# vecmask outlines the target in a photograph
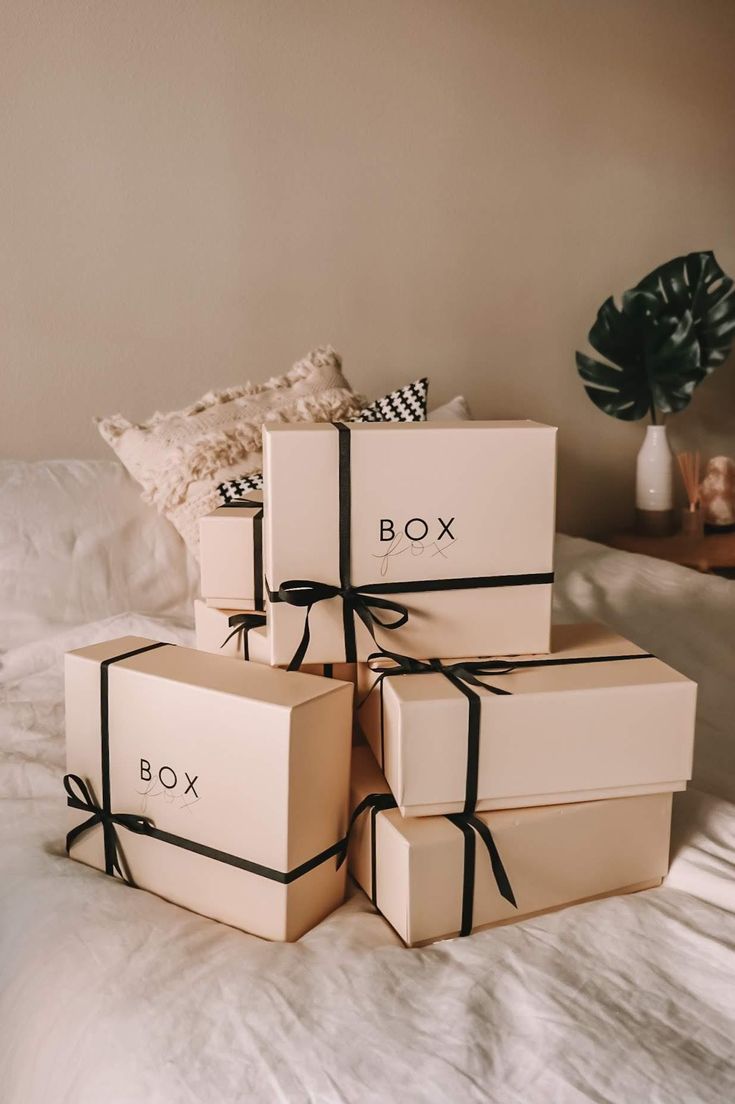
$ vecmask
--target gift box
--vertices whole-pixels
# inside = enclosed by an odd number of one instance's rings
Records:
[[[350,761],[352,686],[336,681],[283,671],[132,636],[73,651],[66,656],[67,790],[70,828],[66,846],[72,857],[194,911],[271,940],[295,940],[342,902],[344,890],[344,856]]]
[[[235,656],[258,663],[269,664],[270,648],[267,633],[265,613],[216,609],[199,600],[195,600],[196,648],[224,655]],[[357,665],[344,663],[304,663],[298,670],[303,673],[314,674],[356,684],[357,674]]]
[[[660,884],[668,868],[671,794],[667,793],[469,815],[461,814],[420,818],[402,817],[368,748],[356,748],[353,753],[351,801],[355,811],[349,846],[350,873],[407,945],[415,946],[510,922],[583,901],[650,888]]]
[[[547,651],[549,644],[555,490],[555,429],[535,422],[490,422],[268,425],[264,427],[265,505],[265,563],[271,664],[366,660],[376,642],[408,656],[502,654]]]
[[[335,678],[356,685],[357,677],[357,663],[324,663],[304,663],[300,666],[299,671],[331,678]],[[253,662],[269,663],[270,649],[267,626],[263,625],[255,628],[250,636],[250,657]]]
[[[683,789],[691,775],[697,687],[693,681],[600,624],[553,626],[551,655],[520,658],[427,663],[386,655],[358,668],[358,722],[385,774],[402,813],[417,816],[552,804]]]
[[[356,685],[357,677],[357,664],[351,663],[304,663],[298,670],[304,673],[313,674],[328,678],[335,678]],[[269,664],[270,648],[267,633],[267,626],[255,627],[249,635],[249,641],[250,659],[254,662]],[[364,744],[364,739],[360,733],[356,721],[353,716],[352,744]]]
[[[251,654],[251,642],[254,631],[265,626],[266,616],[264,612],[217,608],[209,605],[204,600],[196,599],[194,603],[196,643],[197,649],[231,657],[236,657],[247,660],[255,660],[256,656]]]
[[[208,605],[224,609],[241,610],[262,610],[264,606],[262,521],[263,515],[262,492],[252,491],[249,497],[218,508],[201,518],[199,524],[200,583],[202,596]]]

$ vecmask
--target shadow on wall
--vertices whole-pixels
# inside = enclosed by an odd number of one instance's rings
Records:
[[[557,530],[570,535],[597,539],[632,527],[634,519],[635,469],[636,455],[640,442],[633,431],[633,446],[624,451],[622,442],[613,450],[590,452],[581,457],[574,444],[566,445],[568,438],[561,425],[558,441]],[[621,423],[621,428],[631,437],[631,426]]]
[[[685,449],[701,451],[705,463],[709,458],[719,455],[727,455],[735,458],[735,356],[731,355],[695,392],[689,407],[684,411],[669,420],[671,445],[676,452]]]

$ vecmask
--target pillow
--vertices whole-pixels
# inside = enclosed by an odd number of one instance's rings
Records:
[[[367,405],[354,420],[360,422],[411,422],[426,421],[427,415],[428,378],[423,378],[406,385]]]
[[[154,414],[148,421],[136,426],[119,414],[96,420],[100,433],[142,488],[144,501],[153,503],[174,525],[196,556],[199,518],[222,503],[216,487],[224,480],[262,470],[262,424],[271,421],[285,422],[349,420],[360,413],[363,403],[342,375],[340,356],[329,346],[314,349],[286,374],[261,384],[248,383],[221,392],[208,392],[196,403],[180,411]]]
[[[218,505],[227,505],[239,499],[246,498],[249,492],[262,490],[264,485],[263,475],[260,471],[249,476],[244,476],[218,484],[217,492],[219,497]]]
[[[472,416],[466,400],[463,396],[456,396],[450,401],[428,413],[428,421],[455,420],[472,420]]]
[[[193,596],[198,579],[175,532],[155,510],[141,502],[138,487],[117,460],[0,461],[0,650],[48,636],[50,632],[132,611],[151,617],[190,621]]]
[[[428,378],[422,378],[402,387],[366,405],[357,416],[349,420],[360,422],[407,422],[426,421],[427,414]],[[221,483],[217,489],[220,500],[218,504],[228,504],[236,500],[247,496],[248,492],[263,489],[263,474],[259,472],[251,475],[242,475],[234,479]]]

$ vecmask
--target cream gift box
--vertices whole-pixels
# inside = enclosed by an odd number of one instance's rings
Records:
[[[555,491],[555,428],[528,422],[500,422],[265,425],[264,430],[265,501],[265,564],[271,664],[365,660],[375,647],[367,622],[382,645],[409,656],[450,656],[544,652],[549,645]]]
[[[258,663],[269,664],[270,647],[267,636],[266,617],[264,613],[217,609],[200,600],[194,600],[195,613],[196,647],[202,650],[238,657]],[[303,664],[299,669],[300,673],[315,674],[356,684],[357,665],[344,663],[323,663],[319,664]]]
[[[218,608],[249,610],[263,608],[262,492],[252,491],[248,498],[219,507],[200,519],[199,528],[200,580],[202,596],[208,604]]]
[[[329,678],[335,678],[356,685],[357,677],[357,664],[353,663],[304,663],[298,670],[304,673],[314,674]],[[266,626],[254,628],[249,635],[249,647],[250,659],[254,662],[268,663],[270,652]],[[353,743],[364,743],[353,717]]]
[[[351,873],[407,945],[414,946],[513,921],[589,899],[652,888],[660,883],[668,868],[671,793],[485,813],[473,816],[457,815],[424,818],[404,817],[394,808],[384,780],[368,748],[353,750],[351,803],[357,812],[350,835],[349,858]]]
[[[196,647],[201,650],[215,653],[223,656],[238,657],[246,660],[257,659],[251,652],[251,641],[254,630],[265,625],[266,617],[264,612],[216,608],[199,599],[194,600]]]
[[[71,831],[66,843],[73,858],[110,873],[127,874],[134,884],[199,913],[271,940],[294,940],[340,904],[344,894],[344,849],[349,781],[352,687],[337,681],[286,672],[135,637],[126,637],[71,652],[66,657],[67,788]]]
[[[425,663],[402,664],[404,668],[421,668],[420,673],[380,674],[361,663],[358,672],[358,723],[373,750],[403,814],[415,816],[550,804],[683,789],[691,776],[697,684],[600,624],[554,626],[550,656],[445,664],[446,674]],[[372,666],[391,672],[394,660],[372,660]]]
[[[356,686],[357,676],[357,663],[326,663],[304,663],[298,670],[304,673],[316,674],[349,682]],[[250,657],[253,662],[268,663],[270,654],[267,626],[255,627],[250,635]]]

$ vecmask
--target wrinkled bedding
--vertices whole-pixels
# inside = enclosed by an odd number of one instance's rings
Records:
[[[701,682],[694,783],[676,800],[671,873],[661,889],[600,901],[419,950],[407,950],[356,887],[342,907],[296,945],[273,945],[207,920],[67,860],[63,854],[63,651],[125,632],[190,643],[194,575],[172,530],[138,499],[117,464],[70,462],[0,465],[0,1081],[3,1104],[228,1104],[232,1101],[496,1101],[505,1104],[600,1102],[721,1102],[735,1099],[735,738],[735,583],[561,536],[557,551],[557,620],[602,619]]]

